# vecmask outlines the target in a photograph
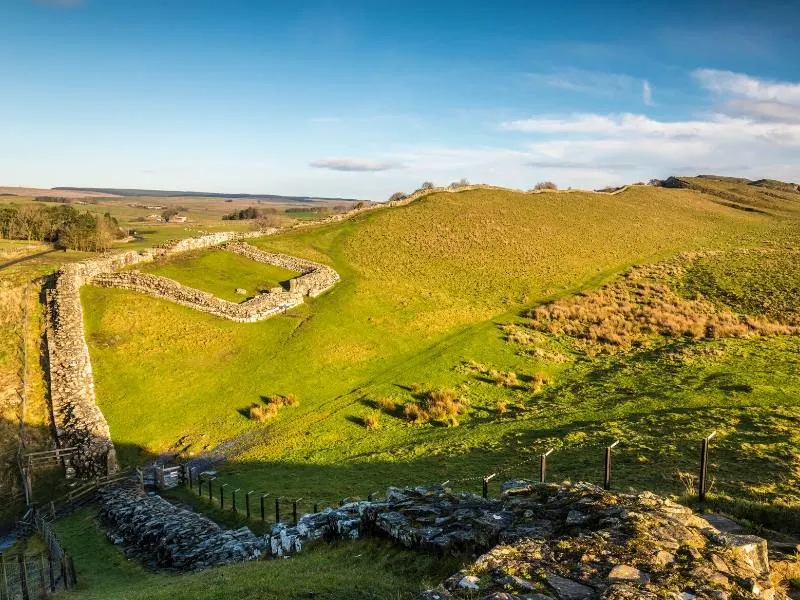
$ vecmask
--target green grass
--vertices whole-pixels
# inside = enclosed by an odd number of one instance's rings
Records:
[[[685,250],[738,249],[696,261],[683,280],[669,282],[686,295],[702,294],[715,303],[745,313],[785,319],[797,311],[797,251],[755,252],[753,247],[797,248],[797,220],[738,210],[691,191],[635,187],[614,197],[579,193],[526,195],[487,190],[435,195],[400,209],[378,211],[336,225],[291,231],[254,242],[261,247],[333,265],[343,278],[331,291],[283,315],[256,324],[237,324],[128,291],[87,287],[81,290],[98,397],[123,462],[136,463],[163,451],[197,454],[232,439],[232,460],[221,466],[217,481],[290,499],[304,497],[300,510],[397,486],[452,480],[453,487],[479,492],[481,475],[497,472],[490,492],[510,477],[537,477],[539,454],[549,448],[548,479],[601,481],[604,446],[618,438],[613,474],[614,489],[649,489],[690,501],[701,438],[716,429],[710,463],[712,505],[774,528],[800,529],[800,380],[797,376],[800,337],[705,340],[665,339],[651,347],[589,357],[567,337],[538,333],[525,343],[508,341],[504,324],[524,326],[523,309],[603,285],[634,263],[656,262]],[[60,534],[83,550],[76,557],[87,598],[202,597],[206,588],[223,583],[234,597],[289,597],[312,590],[322,597],[397,597],[412,591],[399,581],[418,581],[430,568],[373,542],[319,549],[290,561],[249,564],[180,577],[146,573],[108,545],[80,514],[68,520]],[[378,399],[391,396],[399,407],[439,388],[454,388],[470,407],[455,427],[410,424],[397,415],[381,413],[379,429],[366,430],[362,419],[377,410]],[[224,288],[219,269],[203,268],[203,261],[229,260],[211,252],[168,264],[173,277],[191,285]],[[301,401],[266,425],[247,420],[246,407],[272,394],[296,394]],[[243,520],[182,489],[175,496],[234,527]],[[497,385],[491,370],[514,374],[519,384]],[[259,277],[261,265],[247,263],[239,277]],[[549,381],[536,392],[527,382],[540,373]]]
[[[198,453],[234,436],[243,436],[246,450],[228,469],[237,486],[263,487],[270,479],[287,492],[324,499],[366,493],[393,483],[412,483],[480,473],[532,449],[516,442],[546,437],[605,417],[570,398],[554,411],[541,410],[512,419],[496,419],[484,408],[508,393],[459,370],[463,361],[472,360],[523,374],[543,370],[552,372],[565,387],[576,370],[570,364],[554,365],[532,359],[504,340],[497,323],[513,319],[523,307],[601,284],[632,263],[656,260],[685,249],[757,245],[781,224],[770,217],[726,208],[685,190],[636,188],[615,197],[575,193],[526,196],[510,192],[484,191],[434,195],[403,208],[381,211],[336,225],[290,232],[256,242],[263,247],[332,264],[343,280],[327,294],[275,319],[255,324],[234,324],[182,307],[121,290],[83,288],[86,322],[100,402],[124,460],[135,462],[142,454],[172,449]],[[460,427],[412,426],[387,416],[378,431],[368,431],[360,424],[375,398],[387,395],[409,396],[404,387],[416,382],[442,387],[474,386],[473,417]],[[241,412],[261,397],[277,393],[295,393],[301,403],[268,425],[253,424]],[[628,410],[645,414],[666,406],[641,394]],[[664,369],[652,373],[653,382],[665,376]]]
[[[800,323],[800,307],[797,300],[800,295],[800,254],[797,249],[774,249],[760,252],[742,251],[729,255],[712,255],[696,261],[690,269],[685,288],[686,295],[701,294],[742,313],[763,316],[782,322]]]
[[[140,271],[170,278],[188,286],[212,293],[218,297],[235,302],[239,302],[258,293],[280,285],[300,274],[276,266],[254,262],[237,254],[221,250],[181,254],[162,261],[136,266]],[[235,294],[238,287],[247,290],[247,295]]]
[[[56,523],[56,532],[67,551],[73,556],[77,571],[78,589],[62,596],[79,600],[198,600],[223,598],[248,599],[303,599],[311,597],[341,600],[399,599],[410,598],[427,585],[432,587],[461,567],[457,560],[404,551],[387,542],[372,540],[343,542],[330,545],[323,543],[289,560],[272,560],[243,563],[182,575],[151,571],[136,561],[126,558],[122,551],[110,543],[95,522],[93,508],[84,508]]]

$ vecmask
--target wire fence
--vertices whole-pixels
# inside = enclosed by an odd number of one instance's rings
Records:
[[[0,553],[0,600],[32,600],[46,597],[57,592],[73,589],[76,583],[75,568],[71,557],[63,553],[60,560],[48,553],[29,554],[24,552]]]
[[[323,501],[264,492],[240,487],[227,483],[213,471],[203,471],[189,464],[167,469],[173,483],[167,487],[184,486],[198,497],[220,511],[227,511],[245,520],[258,522],[264,525],[281,523],[296,524],[300,515],[306,512],[319,512],[327,507],[332,507],[363,498],[343,498],[337,502]],[[448,488],[480,494],[487,499],[492,491],[499,493],[498,482],[508,479],[523,479],[547,483],[549,460],[559,457],[557,450],[567,449],[548,448],[542,451],[530,454],[520,460],[494,468],[479,474],[445,480],[437,483]],[[705,501],[713,481],[709,476],[709,448],[716,431],[700,441],[696,473],[692,477],[693,481],[686,485],[686,491],[695,496],[701,502]],[[620,443],[618,440],[605,446],[596,448],[597,458],[597,481],[605,490],[611,490],[614,483],[614,452]],[[155,474],[151,480],[157,485],[159,476],[163,482],[164,475]],[[379,492],[372,492],[365,497],[371,501]]]

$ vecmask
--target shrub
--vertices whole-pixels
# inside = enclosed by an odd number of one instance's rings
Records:
[[[293,407],[298,405],[299,401],[294,394],[288,394],[286,395],[274,395],[266,400],[267,405],[273,405],[278,408],[287,407]]]
[[[463,178],[456,182],[452,182],[448,187],[450,189],[458,189],[469,186],[470,185],[469,181],[465,178]]]
[[[496,406],[496,410],[499,415],[502,415],[508,412],[508,403],[504,401],[500,401],[502,402],[498,402]]]
[[[533,189],[536,190],[557,190],[558,186],[554,183],[550,181],[537,182]]]
[[[530,389],[535,392],[539,392],[549,381],[548,377],[545,373],[539,372],[535,372],[531,377],[529,384]]]
[[[459,425],[456,416],[466,411],[466,402],[455,390],[447,389],[430,390],[419,403],[409,402],[404,406],[403,415],[409,421],[417,423],[425,423],[431,421],[442,422],[452,426]]]
[[[427,190],[432,189],[435,187],[433,182],[429,181],[424,181],[426,182],[423,182],[419,189],[423,190]]]
[[[376,403],[379,409],[383,411],[388,414],[394,414],[397,410],[397,406],[394,398],[390,397],[383,397],[378,399]]]
[[[413,402],[409,402],[403,406],[403,415],[405,419],[411,422],[426,422],[422,415],[424,414],[422,408],[417,404]]]
[[[278,414],[281,408],[296,406],[300,403],[294,394],[288,394],[286,395],[274,395],[264,400],[264,405],[253,404],[249,409],[248,415],[251,420],[262,422],[275,418]]]
[[[514,387],[519,384],[516,373],[511,372],[498,371],[493,369],[489,372],[489,376],[496,385],[504,387]]]
[[[249,419],[259,422],[265,422],[277,416],[278,410],[278,406],[271,404],[263,405],[253,404],[249,410]]]
[[[390,202],[402,200],[408,197],[407,196],[406,194],[402,192],[397,192],[393,194],[392,194],[389,199]]]
[[[363,419],[363,423],[367,430],[375,430],[379,429],[380,425],[380,412],[374,411],[367,414]]]

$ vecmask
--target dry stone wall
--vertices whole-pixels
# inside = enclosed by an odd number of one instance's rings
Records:
[[[103,490],[101,515],[111,529],[109,536],[157,566],[192,569],[267,556],[284,557],[301,551],[310,540],[351,539],[368,536],[388,538],[412,550],[477,556],[474,562],[433,589],[422,593],[418,600],[633,600],[637,599],[714,600],[788,600],[780,574],[793,572],[796,558],[770,556],[766,540],[755,536],[724,533],[686,507],[647,492],[636,495],[611,493],[588,483],[557,485],[520,480],[505,482],[501,498],[486,498],[441,487],[389,488],[383,499],[351,503],[319,513],[303,515],[296,526],[277,524],[267,536],[257,537],[247,529],[224,530],[204,517],[134,489]]]
[[[101,274],[92,279],[92,284],[102,287],[112,287],[136,291],[160,298],[226,319],[239,322],[256,322],[285,311],[302,303],[302,294],[295,292],[288,292],[279,287],[240,303],[236,303],[225,300],[206,292],[185,286],[171,279],[151,274],[142,273],[135,270],[121,272]]]
[[[255,535],[246,527],[235,530],[225,529],[205,516],[177,506],[154,494],[148,494],[139,489],[121,488],[107,488],[100,491],[100,518],[110,530],[109,537],[115,544],[123,544],[133,553],[139,555],[154,567],[194,570],[231,563],[257,559],[268,551],[264,538]]]
[[[282,557],[300,551],[308,541],[325,538],[356,538],[369,535],[387,537],[411,549],[480,555],[473,563],[432,590],[422,593],[418,600],[521,600],[525,599],[548,600],[731,600],[738,599],[789,600],[777,577],[784,569],[771,570],[767,541],[755,536],[723,533],[688,508],[647,492],[636,495],[611,493],[587,482],[565,485],[541,484],[528,481],[506,481],[501,497],[487,499],[468,493],[455,493],[444,487],[389,488],[384,500],[352,503],[320,513],[302,516],[297,526],[276,525],[269,537],[271,554]]]
[[[278,230],[244,232],[222,232],[164,244],[156,248],[105,255],[62,267],[57,274],[53,288],[47,291],[48,324],[47,343],[49,364],[51,408],[58,444],[62,447],[76,447],[76,452],[72,464],[78,477],[89,478],[108,474],[117,470],[117,462],[107,423],[96,403],[92,368],[83,328],[83,312],[80,300],[80,288],[96,279],[101,282],[120,268],[153,261],[157,258],[192,250],[206,248],[236,240],[272,234]],[[219,305],[223,300],[202,298],[194,302],[206,307],[216,307],[221,316],[236,317],[243,314],[242,320],[259,320],[244,317],[257,315],[260,319],[285,309],[293,302],[302,301],[299,293],[274,291],[244,303],[240,309]],[[189,289],[172,282],[179,290],[171,290],[188,304],[193,300]],[[168,281],[158,277],[153,287],[160,290],[169,287]],[[134,283],[126,283],[123,273],[119,273],[125,284],[132,286],[136,285],[137,275],[130,276]],[[204,295],[194,289],[195,294]]]
[[[266,252],[244,242],[239,241],[225,245],[226,249],[241,255],[254,261],[270,264],[289,270],[300,272],[303,275],[289,280],[289,288],[290,292],[316,297],[333,287],[340,279],[338,273],[333,269],[327,266],[307,260],[286,255]]]

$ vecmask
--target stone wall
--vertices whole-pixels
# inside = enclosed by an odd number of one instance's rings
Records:
[[[134,270],[112,273],[107,273],[96,276],[91,280],[92,285],[125,289],[143,293],[170,301],[193,309],[237,322],[256,322],[285,311],[302,303],[302,293],[285,291],[281,288],[275,288],[241,303],[230,302],[203,291],[183,285],[171,279]]]
[[[62,447],[76,447],[77,451],[72,463],[79,477],[89,478],[114,472],[117,468],[116,458],[107,423],[96,403],[92,369],[83,329],[83,312],[80,300],[80,287],[124,267],[152,261],[157,258],[196,249],[206,248],[234,240],[268,235],[277,231],[273,229],[262,232],[230,232],[216,233],[162,245],[158,248],[104,255],[81,262],[65,265],[56,274],[54,287],[47,291],[48,324],[47,331],[51,408],[58,444]],[[251,313],[262,315],[272,311],[277,312],[297,294],[284,293],[266,298],[256,298],[248,308]]]
[[[723,533],[688,508],[647,492],[636,495],[610,493],[586,482],[566,485],[540,484],[527,481],[505,482],[501,497],[486,499],[469,493],[455,493],[443,487],[389,488],[385,498],[374,502],[359,502],[301,517],[297,526],[276,525],[269,537],[270,552],[279,557],[300,551],[308,541],[325,538],[355,538],[368,535],[387,537],[408,548],[442,553],[483,554],[436,589],[420,594],[420,600],[482,599],[487,600],[601,600],[656,600],[660,598],[721,600],[750,598],[789,600],[777,579],[781,569],[771,572],[766,540],[754,536]]]
[[[548,600],[656,600],[662,598],[709,600],[745,599],[788,600],[778,573],[792,573],[791,558],[774,568],[765,540],[755,536],[724,533],[687,508],[648,492],[636,495],[611,493],[587,482],[561,485],[506,481],[500,498],[486,498],[441,487],[389,488],[384,498],[367,502],[355,502],[319,513],[303,515],[296,526],[274,525],[270,534],[258,538],[247,529],[225,530],[206,518],[139,490],[121,489],[101,491],[102,516],[114,541],[125,544],[155,566],[192,569],[267,556],[284,557],[300,551],[309,541],[325,539],[351,539],[367,536],[388,538],[412,550],[479,556],[473,563],[446,580],[438,588],[421,593],[419,599]]]
[[[236,530],[225,529],[206,517],[190,510],[181,508],[154,494],[148,495],[144,491],[126,488],[107,488],[99,492],[101,508],[99,517],[109,529],[109,537],[114,543],[127,545],[128,549],[139,555],[154,567],[193,570],[259,558],[268,550],[263,537],[256,536],[246,527]]]
[[[340,279],[338,273],[331,267],[303,259],[286,255],[266,252],[244,242],[236,242],[225,245],[226,249],[246,257],[254,261],[270,264],[289,270],[302,273],[302,275],[289,281],[289,288],[290,292],[316,297],[333,287]]]

